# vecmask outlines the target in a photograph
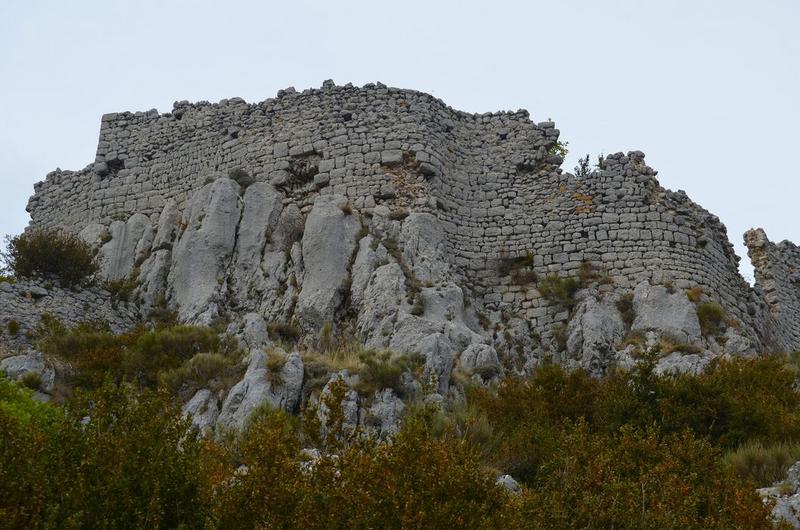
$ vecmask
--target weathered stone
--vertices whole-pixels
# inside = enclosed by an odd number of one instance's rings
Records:
[[[188,215],[187,226],[174,248],[172,255],[172,266],[168,277],[169,293],[172,302],[177,305],[180,321],[208,325],[219,313],[222,300],[227,267],[233,252],[241,209],[239,202],[239,186],[230,179],[220,178],[200,189],[194,196]]]
[[[331,321],[344,298],[348,286],[350,262],[357,242],[356,238],[361,228],[358,214],[346,212],[347,200],[340,196],[320,196],[316,200],[307,221],[302,240],[302,253],[304,272],[301,291],[298,299],[297,310],[298,320],[303,328],[310,331],[318,330],[327,322]]]
[[[672,292],[666,287],[659,285],[652,286],[647,282],[641,282],[634,291],[633,308],[636,315],[631,330],[641,332],[654,330],[674,340],[684,343],[699,343],[701,334],[700,325],[695,306],[681,289]]]

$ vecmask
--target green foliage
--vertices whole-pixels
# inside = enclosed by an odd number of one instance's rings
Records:
[[[41,376],[39,373],[30,371],[25,373],[21,379],[20,382],[26,387],[33,390],[37,390],[41,388],[42,382]]]
[[[789,468],[800,459],[800,442],[780,442],[767,445],[757,441],[747,443],[724,454],[724,463],[732,468],[739,478],[750,481],[755,485],[762,487],[769,486],[785,478]]]
[[[363,365],[359,373],[359,390],[362,394],[369,395],[382,389],[391,388],[399,396],[404,396],[405,390],[401,382],[401,377],[404,372],[413,370],[420,365],[420,360],[417,356],[399,355],[394,355],[389,351],[378,352],[373,350],[369,350],[361,353],[360,358]]]
[[[548,154],[552,155],[556,155],[562,158],[562,160],[565,160],[569,152],[568,148],[569,142],[563,142],[559,140],[552,144],[548,150]]]
[[[158,328],[150,330],[140,327],[123,334],[113,334],[105,323],[87,322],[68,330],[58,319],[44,316],[36,334],[39,351],[68,362],[75,368],[73,383],[79,388],[92,389],[100,387],[108,376],[119,382],[124,378],[136,382],[142,387],[155,388],[159,381],[159,372],[166,372],[163,381],[172,389],[182,388],[184,382],[197,383],[199,375],[228,375],[215,359],[203,357],[189,361],[199,353],[217,353],[235,360],[238,354],[236,345],[230,340],[221,338],[214,328],[177,325]],[[181,367],[189,360],[188,366]]]
[[[575,278],[563,278],[557,275],[550,275],[539,281],[538,289],[542,296],[550,302],[561,306],[570,310],[576,303],[574,296],[580,286],[579,280]]]
[[[249,472],[224,482],[214,499],[213,526],[220,528],[441,528],[450,526],[458,528],[487,528],[503,526],[509,519],[512,500],[506,492],[494,484],[493,477],[481,467],[477,453],[464,441],[437,437],[431,433],[425,420],[409,421],[389,445],[366,439],[305,464],[307,472],[297,473],[299,463],[304,461],[293,427],[282,413],[271,413],[250,428],[238,451]]]
[[[6,391],[0,401],[0,518],[5,526],[18,528],[175,528],[182,524],[188,527],[200,527],[205,515],[202,444],[194,437],[186,434],[187,422],[180,419],[179,409],[159,395],[150,393],[134,394],[124,387],[104,386],[99,392],[80,398],[63,414],[36,411],[34,421],[20,421],[19,414],[8,414]],[[30,409],[48,407],[30,403],[24,406]]]
[[[271,339],[277,341],[282,341],[288,343],[294,343],[300,338],[300,329],[294,322],[270,322],[268,325],[268,334]]]
[[[706,336],[715,336],[720,333],[722,324],[725,320],[726,315],[725,311],[718,303],[709,301],[701,303],[697,307],[697,313],[702,332]]]
[[[549,455],[545,463],[539,468],[535,485],[523,493],[519,517],[534,528],[772,528],[767,516],[768,511],[754,490],[738,481],[721,465],[713,448],[705,441],[697,439],[688,432],[664,436],[655,428],[641,430],[626,426],[613,439],[593,432],[585,422],[580,421],[564,426],[560,438],[561,447]]]
[[[623,321],[628,329],[633,324],[636,315],[633,306],[633,293],[624,293],[615,304],[622,317]]]
[[[158,376],[159,383],[165,387],[170,393],[188,398],[201,388],[205,387],[214,390],[229,389],[242,374],[243,369],[235,357],[218,353],[198,353],[178,367],[159,371]]]
[[[15,276],[28,277],[39,276],[59,278],[64,285],[74,285],[96,272],[97,266],[90,246],[76,235],[56,230],[33,229],[14,237],[6,237],[7,249],[0,253],[0,259],[8,270],[12,271]]]
[[[6,325],[8,333],[12,337],[17,335],[20,329],[20,325],[18,321],[12,319],[8,321]]]
[[[655,528],[770,528],[768,509],[755,492],[751,480],[762,482],[784,473],[786,464],[798,458],[800,391],[794,388],[794,372],[779,358],[721,361],[699,376],[655,377],[651,365],[599,379],[554,365],[542,365],[528,379],[510,379],[495,388],[472,387],[464,401],[436,405],[410,402],[401,432],[385,444],[356,431],[344,436],[344,413],[340,404],[348,388],[341,382],[320,399],[329,410],[324,430],[313,406],[297,419],[265,406],[253,415],[244,432],[223,442],[201,441],[189,433],[177,405],[164,394],[106,382],[96,391],[80,395],[64,409],[37,403],[23,386],[0,379],[0,520],[10,527],[283,528]],[[377,388],[393,385],[404,368],[402,358],[375,353],[363,356],[360,378]],[[510,473],[524,485],[517,497],[493,483],[499,470]],[[226,364],[219,357],[196,353],[187,363],[203,362],[213,366]],[[326,447],[324,452],[312,458],[301,447]],[[159,342],[185,354],[174,339]]]
[[[105,287],[109,292],[114,300],[125,302],[130,301],[133,291],[137,288],[138,284],[136,278],[137,274],[129,278],[121,279],[119,280],[106,282]]]

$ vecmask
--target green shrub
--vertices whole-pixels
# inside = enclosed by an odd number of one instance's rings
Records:
[[[20,329],[20,325],[18,321],[14,320],[9,320],[6,325],[9,335],[13,337],[17,335]]]
[[[37,346],[43,353],[69,362],[75,369],[73,383],[79,387],[89,389],[98,388],[108,376],[120,382],[123,378],[136,382],[143,387],[155,388],[159,381],[159,372],[176,369],[199,353],[217,353],[234,358],[238,357],[237,345],[229,338],[220,338],[216,329],[183,325],[163,327],[150,330],[140,327],[119,335],[112,333],[104,323],[83,323],[69,330],[57,319],[45,315],[37,331]],[[181,380],[181,372],[175,372],[173,381]]]
[[[358,390],[366,396],[387,388],[392,389],[398,395],[402,397],[405,393],[401,380],[402,373],[412,370],[419,365],[419,359],[412,356],[398,355],[388,351],[378,352],[373,350],[369,350],[361,353],[360,358],[363,366],[359,372],[359,385]]]
[[[627,427],[611,438],[593,432],[585,422],[579,421],[565,427],[559,438],[559,446],[540,467],[535,484],[523,493],[520,500],[519,519],[531,528],[772,528],[768,518],[769,508],[749,485],[739,481],[719,462],[717,453],[706,441],[695,438],[688,432],[663,437],[656,429],[640,430]]]
[[[243,370],[233,358],[217,353],[198,353],[178,367],[170,369],[161,369],[158,373],[158,381],[172,394],[188,398],[201,388],[205,387],[216,391],[230,388],[241,375]]]
[[[724,463],[732,468],[738,477],[743,480],[752,481],[757,487],[766,487],[784,479],[789,468],[800,459],[800,442],[780,442],[768,445],[758,442],[751,441],[733,450],[727,452],[724,456]]]
[[[630,328],[636,317],[633,305],[633,293],[628,292],[622,295],[615,304],[627,328]]]
[[[125,302],[130,301],[132,294],[137,287],[138,283],[135,277],[106,282],[105,287],[109,292],[114,300]]]
[[[30,371],[24,374],[20,381],[24,386],[30,389],[35,390],[40,390],[42,383],[42,379],[40,374],[36,372]]]
[[[17,276],[30,277],[38,275],[58,278],[64,285],[74,285],[96,272],[97,266],[90,246],[76,235],[56,230],[33,229],[14,237],[7,237],[7,248],[0,256],[5,266]]]
[[[538,289],[542,296],[551,303],[559,305],[567,309],[571,309],[576,303],[574,296],[577,291],[580,287],[580,282],[575,278],[563,278],[557,275],[550,275],[539,281]]]
[[[277,341],[282,341],[288,343],[294,343],[300,338],[300,330],[298,326],[291,322],[270,322],[268,325],[268,334],[271,339]]]
[[[726,314],[724,309],[716,302],[702,302],[697,307],[697,313],[703,335],[708,336],[717,336],[721,331],[721,327],[725,319]]]

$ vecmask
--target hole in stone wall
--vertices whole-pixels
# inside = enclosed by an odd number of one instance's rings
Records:
[[[116,158],[117,159],[107,160],[106,163],[109,173],[114,174],[118,173],[118,172],[126,167],[123,160]]]

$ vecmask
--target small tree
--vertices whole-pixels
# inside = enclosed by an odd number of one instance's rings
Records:
[[[34,229],[13,237],[6,236],[6,249],[0,253],[0,260],[5,268],[16,276],[25,277],[41,276],[58,278],[64,285],[74,285],[98,270],[90,245],[75,235],[60,230]]]

